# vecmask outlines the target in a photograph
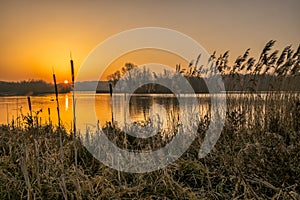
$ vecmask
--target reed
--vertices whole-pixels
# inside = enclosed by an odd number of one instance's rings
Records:
[[[58,127],[61,127],[60,110],[59,105],[58,93],[58,89],[57,86],[56,77],[54,73],[54,69],[53,71],[53,75],[54,87],[56,100],[57,108],[58,123]]]
[[[73,138],[63,127],[57,128],[44,125],[36,129],[36,134],[32,135],[32,131],[25,129],[21,131],[10,126],[0,126],[0,199],[31,199],[35,198],[50,199],[154,199],[277,199],[299,199],[300,179],[299,156],[300,146],[299,142],[300,136],[299,132],[296,128],[299,123],[299,96],[292,94],[279,95],[271,94],[262,99],[257,96],[244,96],[237,99],[228,97],[228,110],[225,126],[216,146],[209,155],[202,159],[198,159],[198,152],[209,123],[209,119],[201,117],[197,138],[186,152],[175,162],[165,168],[151,173],[133,174],[116,171],[105,166],[93,158],[81,143]],[[135,141],[123,135],[116,126],[108,126],[101,129],[108,132],[110,139],[123,147],[138,151],[149,149],[145,141]],[[62,165],[60,144],[56,141],[61,133],[64,140],[62,148],[64,153]],[[164,142],[162,137],[152,141],[152,150],[158,147],[160,142]],[[77,168],[75,165],[73,145],[76,145],[78,155]],[[266,106],[264,115],[256,111],[263,110],[264,104]],[[274,114],[276,110],[285,115],[281,116]],[[235,109],[237,104],[244,108],[240,110]],[[256,112],[249,112],[252,105]],[[290,138],[287,142],[287,132]],[[287,105],[295,105],[293,108]],[[253,120],[249,120],[251,114]],[[54,134],[48,134],[51,130]],[[124,140],[128,145],[124,145]]]
[[[59,179],[59,183],[60,189],[62,193],[62,197],[65,199],[69,199],[67,197],[67,189],[65,181],[64,164],[65,160],[63,142],[63,134],[61,125],[60,112],[58,94],[58,90],[56,81],[56,77],[53,69],[53,75],[54,85],[56,100],[57,107],[58,123],[59,141],[59,156],[60,162],[58,168],[60,172]]]
[[[75,78],[74,67],[74,63],[72,59],[72,55],[70,52],[70,60],[71,70],[72,88],[72,106],[73,124],[73,130],[74,156],[74,162],[75,166],[74,167],[76,177],[76,182],[75,186],[76,186],[78,192],[78,196],[76,196],[80,199],[82,199],[82,190],[79,179],[79,173],[80,173],[78,169],[78,157],[77,140],[76,121],[76,112],[75,93]],[[67,198],[67,197],[68,196],[64,197]]]
[[[33,126],[33,120],[32,111],[31,100],[30,96],[27,97],[28,103],[29,112],[30,116],[29,114],[30,125]]]
[[[51,112],[50,108],[46,109],[48,110],[48,122],[50,126],[52,125],[51,116]]]
[[[197,137],[187,151],[176,161],[165,168],[153,172],[138,174],[133,174],[117,171],[105,166],[94,158],[81,143],[79,137],[73,137],[72,132],[68,132],[60,123],[58,127],[51,126],[50,109],[48,109],[49,124],[41,124],[33,130],[27,128],[26,119],[20,122],[19,126],[14,126],[14,119],[7,125],[0,126],[0,199],[300,199],[300,131],[300,104],[299,94],[290,92],[283,93],[269,92],[265,94],[241,94],[237,96],[227,95],[227,106],[226,121],[220,138],[212,151],[205,158],[199,159],[198,153],[211,119],[209,115],[200,118]],[[287,77],[299,63],[299,52],[291,53],[288,47],[285,54],[277,58],[277,52],[270,53],[273,41],[264,48],[260,58],[257,62],[245,52],[236,63],[236,67],[229,70],[227,65],[228,51],[217,58],[213,54],[210,59],[218,61],[218,68],[224,75],[231,72],[235,76],[243,70],[253,74],[266,73],[274,73],[278,76]],[[154,150],[167,144],[172,138],[157,134],[155,138],[147,140],[138,140],[128,136],[118,128],[117,124],[108,121],[105,126],[101,128],[98,121],[97,126],[98,134],[102,128],[104,134],[120,148],[137,152]],[[215,73],[206,71],[204,66],[191,67],[190,74],[197,70],[197,77]],[[177,116],[173,113],[169,113],[169,118],[176,122]],[[91,139],[94,132],[87,132],[85,138]],[[56,97],[59,119],[58,93],[56,89]],[[176,126],[170,126],[171,131],[176,133]],[[177,71],[184,72],[178,64]],[[283,71],[272,72],[277,67]],[[128,127],[130,132],[138,129]],[[295,70],[294,76],[299,75],[299,71]],[[38,112],[32,112],[33,117],[38,115]],[[263,67],[257,73],[256,67]],[[91,145],[96,141],[90,140]],[[269,70],[263,68],[270,66]],[[53,78],[56,84],[55,74]]]
[[[74,63],[72,59],[72,55],[70,53],[71,60],[70,58],[71,71],[72,87],[72,106],[73,122],[73,130],[75,138],[76,136],[76,110],[75,97],[75,93],[74,89],[75,85],[75,78],[74,67]]]
[[[8,112],[9,108],[8,110],[8,104],[6,104],[6,116],[7,124],[9,124],[9,110]]]
[[[114,116],[113,109],[114,111],[113,105],[113,101],[112,97],[113,93],[113,88],[112,83],[109,83],[109,87],[110,97],[111,100],[110,101],[111,114],[112,118],[111,119],[113,125],[114,122]]]

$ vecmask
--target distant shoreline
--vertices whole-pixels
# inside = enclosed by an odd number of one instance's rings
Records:
[[[30,80],[30,81],[10,82],[0,81],[0,96],[33,96],[50,94],[54,94],[54,85],[50,83],[48,83],[42,80]],[[58,92],[61,93],[67,93],[71,91],[71,85],[69,84],[57,84]]]
[[[7,94],[0,93],[0,97],[6,97],[21,96],[43,96],[53,94],[53,95],[56,93],[52,92],[47,92],[45,93],[41,93],[25,94],[19,94],[15,93]],[[61,92],[58,94],[66,94],[71,92],[69,91],[67,92]]]
[[[277,94],[284,93],[288,93],[286,92],[293,93],[300,93],[300,91],[294,90],[296,91],[257,91],[253,92],[249,91],[222,91],[218,93],[212,93],[206,92],[198,93],[179,93],[182,95],[192,95],[194,94],[199,95],[204,94],[202,95],[208,94],[206,95],[213,94],[265,94],[274,93],[272,94],[279,93]],[[1,94],[0,92],[0,97],[16,97],[33,96],[37,96],[55,95],[55,93],[44,93],[28,95],[8,94]],[[139,93],[130,94],[134,96],[136,95],[137,96],[143,95],[141,96],[156,95],[171,95],[174,93],[158,93],[160,92],[154,93],[145,93],[137,92]],[[101,94],[105,94],[109,95],[109,92],[105,91],[104,92],[94,91],[78,91],[75,93],[83,93],[81,94],[88,93]],[[130,93],[122,92],[115,92],[114,94],[121,95],[128,94]],[[58,94],[68,94],[71,92],[62,92]]]
[[[249,75],[229,76],[223,76],[223,79],[225,89],[222,93],[250,93],[281,92],[300,92],[300,80],[299,76],[279,77],[268,75],[257,75],[255,76]],[[36,96],[54,94],[54,85],[41,80],[30,80],[32,81],[8,82],[0,81],[0,96]],[[75,83],[75,91],[87,91],[94,92],[98,94],[109,94],[109,81],[84,81]],[[135,91],[136,94],[171,94],[172,92],[168,89],[158,84],[155,84],[150,87],[146,85],[142,86]],[[194,77],[189,77],[188,80],[193,89],[195,94],[210,94],[204,78]],[[58,92],[61,94],[65,94],[72,91],[71,84],[58,84]],[[114,91],[114,93],[125,93],[127,92],[125,87],[124,91]],[[179,93],[185,94],[186,92],[178,90]],[[255,84],[253,83],[253,79],[255,80]]]

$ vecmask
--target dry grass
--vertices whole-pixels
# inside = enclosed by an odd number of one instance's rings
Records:
[[[228,110],[225,126],[217,143],[209,155],[202,159],[198,159],[198,153],[210,120],[208,115],[201,119],[198,130],[198,136],[188,150],[176,161],[165,168],[149,173],[135,174],[120,172],[105,166],[94,158],[79,141],[72,131],[66,131],[62,126],[53,127],[49,118],[49,124],[43,125],[39,123],[38,114],[24,116],[23,124],[16,127],[12,124],[0,126],[0,199],[300,199],[300,101],[298,93],[284,93],[280,94],[272,93],[261,95],[249,94],[245,95],[241,94],[237,97],[227,96]],[[280,77],[293,76],[298,76],[300,72],[300,45],[294,53],[290,46],[286,47],[278,59],[276,51],[269,55],[271,49],[275,42],[271,40],[264,48],[258,61],[253,58],[248,58],[249,48],[243,56],[238,57],[231,69],[228,65],[228,51],[216,58],[215,53],[211,56],[221,74],[237,75],[242,72],[253,74],[265,74],[272,69],[272,74]],[[110,133],[110,139],[123,148],[139,150],[146,150],[159,148],[173,138],[164,139],[161,135],[154,137],[150,144],[128,137],[111,123],[103,129]],[[175,68],[178,72],[201,77],[208,73],[213,73],[197,67],[199,55],[194,68],[191,62],[187,73],[179,65]],[[118,80],[121,74],[120,70],[109,78],[114,81]],[[73,61],[71,61],[72,83],[74,83],[74,76]],[[135,67],[127,64],[122,73]],[[60,123],[59,109],[58,118]]]
[[[298,96],[290,94],[281,95],[280,100],[271,93],[264,97],[251,96],[235,100],[228,98],[228,107],[227,120],[222,134],[215,147],[209,155],[203,159],[198,159],[198,151],[208,124],[210,120],[202,119],[199,128],[199,135],[186,153],[174,163],[163,169],[150,173],[134,174],[119,172],[105,166],[93,158],[87,150],[65,130],[61,128],[55,128],[50,125],[28,125],[21,128],[13,128],[4,124],[0,129],[0,199],[155,199],[300,199],[300,142],[299,125],[300,119],[299,112],[300,106]],[[236,102],[240,102],[240,109],[231,110]],[[246,109],[254,105],[255,112]],[[112,129],[113,132],[118,133],[118,129]],[[119,140],[125,140],[122,136]],[[75,154],[77,159],[75,165]],[[261,112],[265,109],[265,113]]]

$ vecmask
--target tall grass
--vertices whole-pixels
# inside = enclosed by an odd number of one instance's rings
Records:
[[[25,120],[20,127],[13,127],[9,124],[0,127],[0,199],[36,199],[40,198],[47,199],[151,199],[299,199],[300,183],[300,142],[299,126],[300,122],[299,111],[300,107],[299,96],[292,94],[283,94],[275,96],[271,94],[266,96],[253,95],[236,98],[228,97],[228,109],[225,126],[215,147],[209,155],[202,159],[198,159],[198,152],[209,123],[209,118],[201,117],[197,138],[183,156],[174,163],[163,169],[151,173],[135,174],[121,172],[108,168],[92,157],[82,144],[62,127],[55,128],[50,124],[39,126],[26,126]],[[142,142],[129,137],[125,138],[116,125],[111,127],[108,123],[103,129],[116,144],[123,148],[134,148],[139,151],[149,148]],[[153,149],[165,144],[166,140],[157,138],[151,147]],[[128,144],[124,145],[124,138]],[[33,118],[37,114],[33,113]],[[62,138],[61,142],[58,138]]]
[[[31,119],[38,119],[38,112],[31,112],[30,117],[23,115],[18,126],[11,123],[0,126],[0,199],[300,199],[300,99],[297,93],[288,92],[282,93],[270,92],[266,94],[240,94],[236,96],[227,95],[227,108],[226,121],[221,136],[210,154],[199,160],[198,153],[211,120],[209,115],[201,117],[198,129],[197,137],[187,151],[176,161],[165,168],[150,173],[134,174],[121,172],[107,167],[95,159],[82,144],[79,137],[75,137],[77,127],[73,127],[73,133],[66,130],[60,123],[59,106],[57,101],[58,127],[53,126],[50,118],[48,124],[34,123]],[[216,58],[215,53],[211,56],[211,60],[216,60],[218,70],[223,74],[229,73],[233,76],[244,70],[255,75],[270,72],[269,65],[278,76],[298,75],[299,59],[299,49],[293,54],[289,48],[285,49],[277,60],[277,53],[268,54],[275,42],[273,41],[267,44],[257,62],[249,56],[249,50],[239,57],[231,68],[227,65],[228,61],[228,51]],[[136,151],[145,151],[154,150],[163,146],[172,139],[159,134],[149,140],[140,140],[130,137],[119,129],[113,119],[101,129],[120,148]],[[176,71],[183,73],[188,73],[192,76],[201,76],[205,73],[214,74],[202,66],[198,66],[199,54],[194,67],[192,61],[187,71],[177,64]],[[169,117],[176,124],[177,116],[173,113],[169,113]],[[74,66],[71,58],[71,72],[73,85]],[[119,77],[120,72],[112,76],[114,82]],[[123,71],[131,69],[132,65],[127,64]],[[87,132],[85,138],[89,139],[92,133]],[[56,78],[53,72],[54,83],[56,88]],[[27,104],[31,107],[30,97]],[[59,94],[55,88],[57,100]],[[97,131],[101,130],[98,122]],[[176,132],[176,125],[172,131]],[[75,103],[73,98],[73,108]],[[50,108],[48,112],[50,117]]]

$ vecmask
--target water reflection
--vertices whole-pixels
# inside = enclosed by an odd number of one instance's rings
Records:
[[[68,94],[66,94],[65,97],[65,111],[68,111],[69,107],[69,101]]]
[[[158,114],[160,117],[164,117],[168,113],[178,113],[179,111],[179,104],[177,98],[174,96],[166,97],[162,97],[158,98],[153,96],[132,96],[129,103],[129,113],[133,121],[149,121],[151,116]]]
[[[113,96],[114,101],[111,105],[112,99],[108,94],[83,93],[76,94],[76,98],[83,99],[76,106],[76,116],[84,116],[84,121],[78,121],[78,129],[84,130],[87,124],[93,124],[95,127],[97,123],[94,116],[100,121],[100,125],[104,126],[107,121],[112,121],[112,116],[118,125],[124,126],[124,124],[134,122],[141,125],[146,124],[151,120],[161,121],[161,127],[170,127],[169,122],[175,122],[179,120],[180,114],[179,103],[177,99],[174,95],[135,95],[130,99],[128,108],[124,107],[125,100],[128,100],[126,95],[120,94]],[[256,123],[258,119],[263,126],[267,115],[277,116],[279,120],[286,120],[291,117],[292,110],[294,104],[289,103],[294,98],[285,99],[283,95],[279,94],[272,97],[262,94],[258,95],[248,94],[229,94],[227,97],[227,104],[228,112],[237,111],[245,115],[246,123],[247,126]],[[0,124],[5,124],[14,120],[15,124],[22,121],[22,117],[28,113],[27,97],[23,96],[15,97],[0,97]],[[46,95],[44,96],[35,96],[31,97],[33,113],[42,109],[42,111],[39,115],[45,124],[49,122],[48,108],[50,111],[50,117],[53,124],[57,124],[57,115],[55,97],[54,95]],[[210,94],[197,94],[199,105],[192,105],[188,95],[183,96],[184,108],[189,110],[195,106],[199,106],[199,119],[210,113]],[[69,109],[72,104],[72,98],[69,98],[70,94],[59,95],[60,112],[63,125],[67,128],[71,128],[72,116],[72,109]],[[300,99],[295,93],[295,98]],[[274,105],[278,106],[274,110]],[[93,109],[96,113],[92,113]]]
[[[9,97],[0,97],[0,124],[8,124],[6,123],[14,121],[17,126],[19,122],[21,123],[23,119],[29,112],[27,98],[26,96],[13,96]],[[43,96],[31,96],[31,100],[33,115],[36,115],[37,111],[43,110],[37,114],[41,118],[43,123],[49,123],[49,116],[48,109],[50,112],[50,117],[53,124],[57,124],[58,120],[57,119],[57,111],[55,99],[55,95],[47,95]],[[72,103],[68,97],[69,96],[64,94],[59,96],[60,113],[63,124],[67,128],[69,128],[72,120],[72,113],[69,107]]]
[[[168,121],[172,118],[179,118],[179,104],[177,98],[173,95],[134,95],[129,101],[129,107],[125,109],[124,103],[127,99],[126,95],[121,94],[115,96],[112,103],[112,98],[107,94],[83,93],[85,92],[76,94],[76,98],[81,98],[80,104],[76,105],[76,114],[84,117],[85,122],[78,122],[80,128],[84,129],[87,124],[96,124],[97,122],[93,121],[93,115],[96,115],[96,119],[99,120],[101,126],[104,126],[107,121],[112,121],[112,114],[113,112],[115,122],[121,126],[127,123],[132,122],[145,123],[151,119],[156,117],[163,122]],[[15,96],[13,97],[0,97],[0,118],[0,124],[4,124],[13,120],[20,119],[29,112],[27,102],[27,96]],[[43,96],[31,96],[33,112],[43,109],[39,115],[45,123],[49,121],[49,116],[53,124],[57,124],[57,111],[56,106],[55,95],[47,95]],[[59,97],[59,101],[62,124],[68,128],[71,128],[72,116],[72,109],[69,109],[72,104],[72,98],[69,98],[70,94],[61,94]],[[209,108],[209,97],[203,96],[199,102],[199,108],[203,115]],[[187,108],[195,105],[189,105],[189,99],[187,96],[185,103]],[[95,113],[90,112],[95,109]],[[48,110],[50,110],[50,117],[48,111]],[[94,105],[92,102],[94,98]]]

